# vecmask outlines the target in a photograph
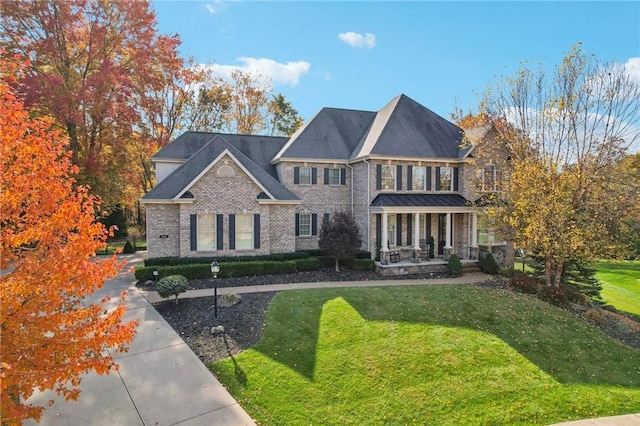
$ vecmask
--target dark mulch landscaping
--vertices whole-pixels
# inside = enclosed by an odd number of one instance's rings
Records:
[[[218,307],[218,318],[214,317],[214,297],[181,299],[177,305],[171,299],[154,305],[157,310],[174,329],[201,360],[206,364],[234,355],[256,344],[262,336],[265,324],[266,310],[275,292],[242,294],[240,302],[230,307]],[[308,282],[353,281],[389,279],[373,272],[365,271],[344,271],[338,274],[329,269],[320,271],[281,275],[228,278],[215,280],[218,287],[235,287],[240,286]],[[606,311],[601,309],[593,310],[580,309],[573,312],[589,322],[614,339],[630,347],[640,350],[640,323],[621,314]],[[213,288],[212,280],[191,280],[190,289]],[[422,279],[446,277],[447,274],[430,274],[426,276],[399,276],[392,279]],[[494,288],[505,288],[504,284],[497,278],[477,285]],[[222,325],[225,330],[225,335],[212,335],[210,328]],[[137,283],[140,288],[154,289],[144,283]]]

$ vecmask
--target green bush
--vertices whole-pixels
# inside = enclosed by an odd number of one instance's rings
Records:
[[[239,256],[226,256],[204,257],[164,257],[145,259],[145,266],[164,266],[177,265],[200,264],[210,264],[215,260],[220,263],[243,262],[278,261],[284,261],[308,258],[310,254],[307,252],[293,252],[289,253],[278,253],[274,254],[253,256],[249,255]]]
[[[188,288],[188,282],[187,278],[181,275],[170,275],[159,280],[156,285],[156,289],[160,297],[165,298],[172,296],[175,296],[175,303],[178,304],[178,294],[185,292]]]
[[[296,269],[298,272],[309,271],[315,271],[319,270],[320,266],[320,260],[315,257],[309,257],[311,258],[299,259],[295,260],[296,265]]]
[[[179,265],[151,267],[148,266],[135,268],[135,276],[138,281],[154,280],[153,271],[158,270],[158,279],[172,275],[182,275],[189,279],[213,278],[212,277],[210,269],[210,264],[197,264],[193,265]]]
[[[484,259],[480,264],[482,271],[488,274],[494,275],[499,272],[499,266],[496,261],[492,253],[488,252]]]
[[[375,264],[374,260],[373,260],[369,258],[361,258],[359,259],[355,259],[350,267],[350,269],[357,271],[370,271],[374,270]]]
[[[135,248],[132,243],[128,240],[127,240],[123,248],[123,253],[126,254],[131,254],[136,252]]]
[[[462,275],[462,265],[460,259],[457,254],[453,253],[449,256],[448,263],[448,269],[450,274],[454,276],[458,276]]]

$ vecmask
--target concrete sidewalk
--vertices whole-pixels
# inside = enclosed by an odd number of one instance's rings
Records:
[[[46,407],[40,424],[65,426],[86,425],[106,426],[169,425],[201,426],[216,425],[256,425],[253,421],[171,327],[135,287],[135,278],[127,270],[115,278],[106,282],[103,288],[91,297],[90,302],[109,295],[115,305],[121,290],[128,290],[126,321],[138,318],[140,325],[128,352],[119,354],[115,358],[120,367],[119,371],[101,376],[91,373],[84,376],[80,387],[82,391],[78,401],[65,401],[50,391],[35,394],[27,402]],[[129,258],[129,267],[142,262],[142,256],[120,256]],[[46,406],[49,400],[56,401],[52,407]],[[32,420],[23,424],[36,425]]]

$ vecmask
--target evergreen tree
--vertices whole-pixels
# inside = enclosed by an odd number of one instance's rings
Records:
[[[323,220],[320,231],[318,246],[327,256],[335,259],[335,270],[339,273],[339,261],[343,259],[347,259],[356,255],[360,249],[362,244],[362,239],[360,235],[359,229],[352,215],[347,212],[341,211],[336,213],[330,218],[326,216]]]

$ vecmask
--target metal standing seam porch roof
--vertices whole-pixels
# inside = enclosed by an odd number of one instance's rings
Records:
[[[417,194],[395,193],[378,194],[371,203],[369,207],[429,207],[444,208],[448,207],[453,208],[464,208],[471,209],[474,207],[472,202],[458,194]]]

